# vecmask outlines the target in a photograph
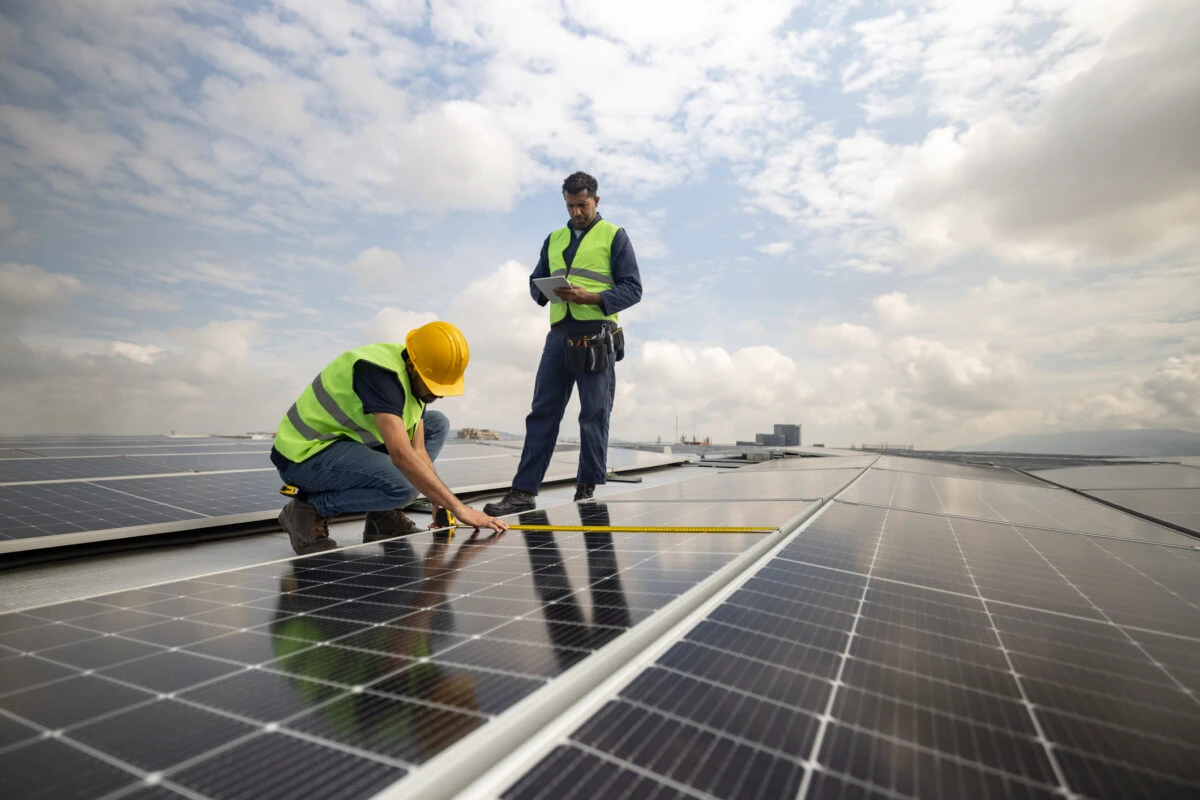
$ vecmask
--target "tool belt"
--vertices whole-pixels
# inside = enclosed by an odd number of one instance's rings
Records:
[[[611,363],[622,360],[624,356],[624,337],[622,329],[605,320],[587,321],[572,320],[565,323],[566,340],[565,345],[565,369],[574,374],[607,372]]]

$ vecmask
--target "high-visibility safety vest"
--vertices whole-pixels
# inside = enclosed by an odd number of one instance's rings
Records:
[[[422,417],[425,405],[412,391],[408,374],[402,355],[405,345],[397,343],[383,343],[364,346],[342,354],[325,367],[287,412],[278,427],[274,446],[285,458],[298,463],[306,460],[338,440],[353,440],[372,447],[383,445],[383,438],[372,415],[363,411],[362,402],[353,389],[354,367],[358,361],[366,361],[395,373],[406,394],[402,417],[411,440]]]
[[[583,234],[571,265],[568,269],[562,254],[571,242],[574,232],[567,226],[555,231],[550,235],[548,247],[549,272],[551,276],[560,274],[568,278],[573,285],[588,291],[599,293],[614,286],[611,268],[611,245],[620,227],[601,219]],[[579,320],[604,320],[617,321],[618,314],[605,315],[601,306],[569,303],[550,303],[550,321],[552,326],[566,318],[568,307],[573,318]]]

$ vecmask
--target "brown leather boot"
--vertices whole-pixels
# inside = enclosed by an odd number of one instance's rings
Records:
[[[328,523],[327,519],[317,514],[315,507],[305,501],[293,499],[284,507],[278,518],[280,524],[288,534],[294,551],[299,555],[306,555],[336,548],[338,543],[329,538]]]
[[[373,511],[367,513],[362,542],[366,543],[389,539],[418,532],[420,528],[398,508],[384,511]]]

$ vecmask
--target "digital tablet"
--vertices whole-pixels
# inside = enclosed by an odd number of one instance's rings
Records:
[[[572,285],[562,274],[543,278],[534,278],[533,281],[541,293],[547,298],[550,303],[558,303],[565,302],[556,295],[554,290],[560,288],[568,288]]]

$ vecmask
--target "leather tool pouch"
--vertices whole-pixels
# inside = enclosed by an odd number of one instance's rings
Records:
[[[610,325],[604,321],[574,321],[567,324],[565,354],[565,368],[574,374],[607,372],[615,354],[615,336]]]

